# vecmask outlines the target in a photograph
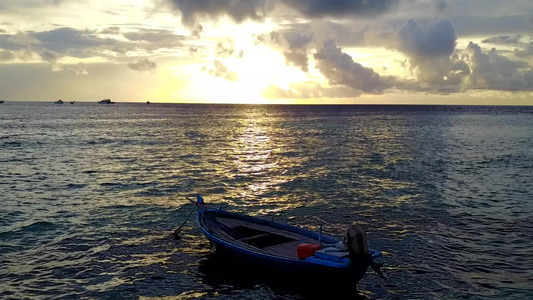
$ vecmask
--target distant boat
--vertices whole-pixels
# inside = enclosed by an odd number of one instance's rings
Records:
[[[0,104],[1,104],[5,102],[4,100],[0,100]]]
[[[74,104],[76,102],[74,101],[70,101],[70,104]]]
[[[147,101],[146,104],[151,104],[150,101]]]
[[[61,100],[58,100],[53,103],[55,104],[63,104],[65,103]]]
[[[104,99],[97,102],[100,104],[115,104],[115,102],[113,102],[109,99]]]

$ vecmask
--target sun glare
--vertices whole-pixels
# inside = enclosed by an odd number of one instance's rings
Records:
[[[282,88],[288,88],[290,83],[304,81],[308,79],[307,75],[298,68],[286,65],[283,55],[277,51],[266,46],[262,45],[256,43],[256,36],[257,32],[268,32],[273,29],[268,26],[264,26],[255,32],[246,26],[241,27],[236,27],[231,34],[234,41],[234,49],[236,53],[241,53],[243,54],[225,58],[220,58],[212,57],[211,60],[218,60],[226,68],[229,73],[236,73],[237,80],[232,81],[203,72],[199,76],[195,76],[195,82],[191,88],[199,94],[208,102],[219,103],[268,103],[271,101],[261,96],[261,92],[270,85],[275,84]],[[210,62],[207,63],[208,67]]]

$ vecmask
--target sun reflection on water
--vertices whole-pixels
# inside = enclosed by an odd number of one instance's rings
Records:
[[[283,140],[275,137],[277,128],[273,126],[273,121],[265,107],[254,107],[244,111],[236,126],[237,130],[233,139],[230,144],[231,154],[234,164],[232,177],[242,179],[242,184],[239,188],[236,195],[239,199],[230,202],[241,207],[252,207],[256,210],[255,214],[265,214],[288,210],[296,204],[272,194],[277,190],[279,185],[289,181],[290,177],[286,176],[284,170],[295,163],[278,154],[287,147]]]

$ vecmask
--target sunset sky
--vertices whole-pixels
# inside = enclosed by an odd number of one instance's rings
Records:
[[[105,98],[120,102],[286,103],[335,104],[343,103],[410,104],[478,104],[533,105],[533,0],[527,0],[336,0],[24,0],[0,0],[0,100],[40,100],[95,101]]]

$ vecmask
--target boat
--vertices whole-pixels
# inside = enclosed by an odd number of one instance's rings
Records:
[[[100,104],[115,104],[115,102],[113,102],[109,99],[104,99],[97,102]]]
[[[146,104],[151,104],[150,101],[147,101]]]
[[[74,101],[70,101],[70,104],[74,104],[76,102]]]
[[[225,210],[208,208],[199,194],[195,203],[197,208],[197,224],[203,233],[215,248],[217,253],[221,253],[235,259],[237,263],[251,264],[263,270],[272,271],[279,275],[294,274],[293,278],[310,277],[346,280],[350,282],[359,282],[370,265],[382,278],[381,265],[372,261],[382,255],[380,251],[367,248],[366,234],[360,226],[354,224],[349,228],[347,236],[347,246],[339,239],[323,234],[321,229],[317,233],[302,228],[286,224],[231,212]]]
[[[4,100],[0,100],[0,104],[5,103],[5,101]]]
[[[61,100],[58,100],[53,103],[55,104],[63,104],[65,103]]]

